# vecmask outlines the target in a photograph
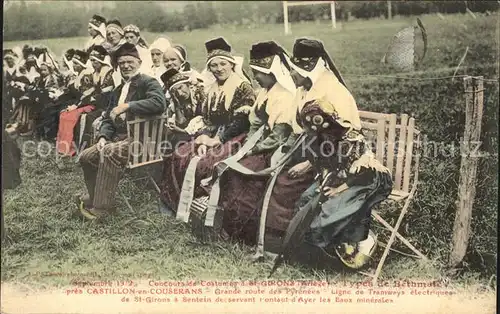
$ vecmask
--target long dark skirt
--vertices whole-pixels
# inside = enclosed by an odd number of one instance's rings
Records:
[[[230,169],[226,171],[221,179],[221,195],[219,203],[224,210],[223,227],[230,236],[238,238],[244,241],[250,245],[255,243],[259,222],[259,218],[262,205],[262,200],[265,193],[266,185],[270,177],[258,177],[245,175]],[[270,166],[270,160],[273,153],[265,153],[263,154],[249,156],[239,161],[240,164],[253,171],[260,171]]]
[[[177,209],[185,173],[188,167],[190,161],[196,154],[196,147],[193,141],[181,146],[173,152],[173,154],[165,158],[163,164],[163,171],[161,187],[161,200],[174,211]],[[197,166],[195,178],[195,183],[194,198],[210,195],[200,184],[201,180],[212,175],[214,164],[227,158],[237,152],[245,138],[247,134],[241,134],[218,147],[208,150],[207,154],[201,158]]]
[[[274,186],[270,199],[266,222],[266,227],[278,235],[283,235],[294,215],[294,211],[297,203],[301,195],[314,181],[315,171],[310,171],[296,178],[291,178],[288,174],[288,170],[292,167],[290,166],[284,169],[279,175]]]
[[[310,226],[310,230],[305,234],[305,241],[313,245],[324,248],[329,246],[347,242],[352,243],[359,242],[367,238],[370,226],[371,216],[371,211],[374,206],[384,200],[390,195],[392,188],[392,180],[389,174],[384,172],[369,171],[365,171],[363,184],[354,185],[327,200],[320,205],[322,210],[320,214],[313,221]],[[302,195],[297,207],[297,212],[303,208],[318,193],[316,190],[319,184],[315,182]]]
[[[38,118],[37,125],[37,131],[38,135],[44,139],[53,140],[57,137],[59,122],[60,112],[66,107],[59,103],[49,103],[40,113],[37,118]]]

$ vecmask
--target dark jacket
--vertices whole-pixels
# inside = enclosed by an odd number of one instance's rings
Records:
[[[155,78],[143,74],[139,74],[132,78],[127,96],[124,102],[129,104],[129,108],[126,113],[126,120],[130,121],[139,116],[152,116],[162,114],[166,109],[166,99],[161,86]],[[126,122],[117,117],[114,123],[110,117],[111,109],[117,106],[123,86],[121,83],[113,92],[109,97],[107,109],[104,114],[102,124],[101,124],[99,137],[103,137],[109,141],[120,139],[125,139],[127,136],[127,129]]]

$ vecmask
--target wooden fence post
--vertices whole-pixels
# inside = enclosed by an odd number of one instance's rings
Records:
[[[451,250],[449,260],[449,266],[453,267],[462,261],[465,256],[470,235],[472,212],[476,190],[476,180],[479,151],[475,150],[476,143],[479,143],[481,132],[481,124],[483,113],[483,100],[484,96],[483,77],[474,77],[466,76],[464,80],[466,107],[466,114],[464,134],[461,145],[461,157],[460,176],[458,190],[458,196],[457,209],[454,223]]]

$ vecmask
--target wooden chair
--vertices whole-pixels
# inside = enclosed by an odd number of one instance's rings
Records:
[[[410,117],[406,113],[399,116],[395,114],[387,114],[364,111],[360,111],[360,115],[363,131],[371,145],[377,159],[391,171],[394,186],[387,202],[395,202],[399,205],[403,203],[402,209],[394,226],[392,226],[380,216],[380,214],[377,210],[372,211],[372,216],[384,227],[391,232],[391,235],[376,269],[374,274],[362,273],[373,278],[373,284],[376,284],[378,278],[395,238],[397,238],[417,255],[416,257],[426,260],[428,259],[398,232],[403,219],[414,196],[416,191],[418,180],[418,172],[420,152],[420,132],[415,126],[415,119]]]
[[[163,159],[163,154],[164,144],[167,143],[167,134],[166,129],[167,115],[163,114],[158,116],[144,117],[138,117],[131,121],[127,121],[127,132],[128,136],[132,141],[128,154],[128,160],[125,169],[126,173],[132,172],[131,170],[161,162]],[[147,171],[147,175],[143,177],[134,180],[134,181],[147,178],[151,182],[159,195],[160,189],[149,171]],[[129,209],[134,212],[133,208],[128,201],[121,189],[119,191],[120,195],[124,200]]]

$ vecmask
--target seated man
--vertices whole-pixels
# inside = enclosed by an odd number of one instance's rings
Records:
[[[120,177],[122,168],[127,163],[128,151],[131,140],[127,134],[126,121],[135,119],[135,115],[158,115],[164,113],[166,106],[166,100],[162,88],[156,79],[138,72],[141,62],[138,51],[133,44],[125,43],[116,52],[116,61],[122,73],[122,82],[114,91],[110,97],[108,107],[104,114],[102,123],[99,132],[97,144],[81,152],[80,161],[84,174],[84,178],[88,191],[88,195],[77,197],[81,214],[88,219],[95,219],[107,214],[114,208],[115,193]]]

